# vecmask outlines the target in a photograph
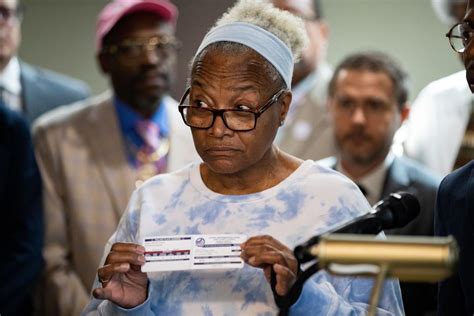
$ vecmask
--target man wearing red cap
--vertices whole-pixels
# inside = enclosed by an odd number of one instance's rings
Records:
[[[44,255],[46,262],[45,291],[45,314],[50,315],[77,315],[89,299],[89,291],[94,280],[104,245],[115,229],[132,191],[148,178],[156,174],[174,170],[197,158],[189,130],[181,121],[176,102],[167,96],[171,82],[171,75],[176,58],[177,39],[173,36],[178,12],[175,6],[166,0],[117,0],[108,4],[99,14],[96,32],[97,55],[101,69],[110,79],[112,91],[72,107],[58,109],[40,119],[34,129],[36,152],[44,180],[44,199],[46,230]]]

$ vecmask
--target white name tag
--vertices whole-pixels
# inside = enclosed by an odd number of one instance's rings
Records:
[[[170,271],[183,270],[208,269],[234,269],[243,267],[243,261],[240,257],[241,250],[239,245],[247,240],[246,235],[228,234],[223,234],[219,235],[188,235],[145,237],[142,244],[145,248],[145,257],[146,263],[141,267],[142,272]]]

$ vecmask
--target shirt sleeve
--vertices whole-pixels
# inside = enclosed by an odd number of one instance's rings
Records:
[[[371,291],[375,282],[370,278],[333,276],[324,271],[320,271],[307,281],[304,286],[300,296],[296,303],[290,308],[290,315],[366,315],[368,309]],[[404,310],[398,280],[385,280],[382,294],[377,309],[377,315],[404,315]]]

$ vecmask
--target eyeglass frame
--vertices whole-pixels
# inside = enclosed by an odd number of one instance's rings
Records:
[[[459,53],[463,53],[471,41],[474,36],[474,28],[473,28],[466,22],[459,22],[452,26],[449,30],[445,35],[448,39],[451,47],[455,52]],[[466,41],[467,44],[464,44],[465,38],[460,36],[453,36],[452,33],[455,28],[463,24],[467,25],[473,31],[469,33],[472,34]],[[463,42],[463,49],[461,50],[457,50],[453,44],[452,42],[452,38],[458,38],[462,40]]]
[[[119,43],[115,44],[106,45],[101,49],[101,54],[119,55],[121,54],[120,49],[124,47],[139,47],[140,51],[138,55],[134,56],[127,56],[133,58],[137,58],[143,56],[144,53],[148,51],[152,51],[156,52],[160,51],[164,52],[167,48],[163,48],[163,44],[171,44],[171,49],[178,50],[181,46],[181,42],[173,36],[163,35],[159,35],[146,38],[126,39]]]
[[[258,118],[267,110],[274,104],[276,103],[284,92],[288,92],[288,89],[282,88],[270,97],[266,103],[256,109],[258,110],[232,109],[218,109],[204,108],[196,106],[190,105],[183,105],[183,103],[186,99],[191,91],[191,87],[188,87],[179,102],[178,109],[185,124],[191,128],[202,129],[207,129],[211,128],[214,124],[217,116],[221,118],[225,126],[229,129],[235,132],[246,132],[254,130],[256,127]],[[250,113],[254,115],[254,122],[253,127],[249,129],[237,130],[229,127],[225,118],[224,113],[228,112],[243,112]],[[184,110],[189,108],[196,108],[207,111],[212,113],[213,117],[212,121],[208,127],[199,127],[193,126],[187,123],[184,114]]]

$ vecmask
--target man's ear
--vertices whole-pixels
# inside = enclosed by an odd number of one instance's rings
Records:
[[[97,56],[97,61],[103,73],[108,74],[110,71],[110,65],[111,59],[110,61],[110,56],[106,55],[102,53],[99,53]]]
[[[403,123],[408,117],[410,112],[410,107],[408,103],[405,103],[402,108],[400,112],[401,122],[399,123]]]
[[[285,120],[288,113],[292,98],[292,92],[290,91],[286,91],[288,92],[284,92],[281,103],[280,118],[281,126]]]

